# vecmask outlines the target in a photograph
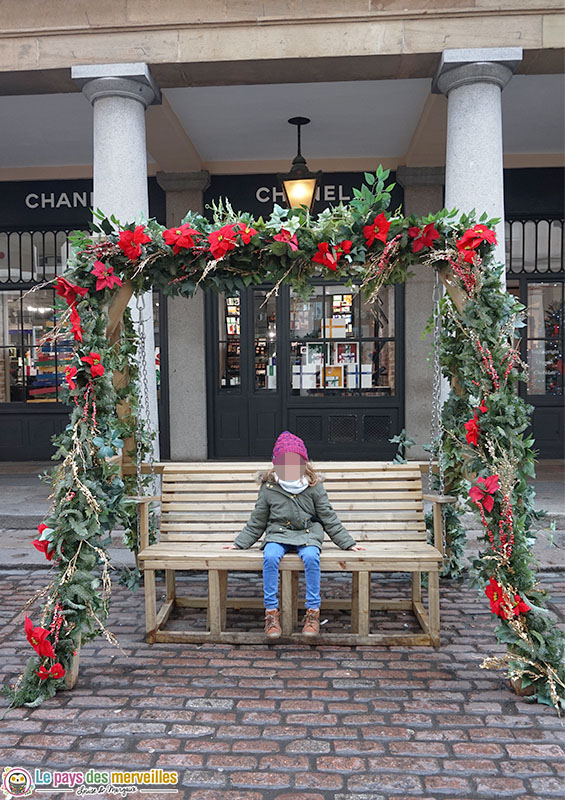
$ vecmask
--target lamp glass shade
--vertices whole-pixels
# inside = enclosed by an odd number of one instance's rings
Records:
[[[318,180],[316,176],[311,178],[301,178],[297,179],[287,178],[282,181],[288,205],[291,208],[305,206],[309,209],[312,208]]]

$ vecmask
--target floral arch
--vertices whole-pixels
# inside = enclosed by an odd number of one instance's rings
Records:
[[[92,237],[76,233],[66,275],[55,280],[63,314],[52,336],[74,334],[74,364],[66,370],[64,397],[73,407],[68,427],[53,439],[60,465],[51,471],[52,505],[33,544],[52,564],[51,583],[26,603],[26,609],[42,597],[42,607],[34,625],[26,612],[25,630],[32,652],[20,677],[2,689],[14,706],[37,706],[64,686],[76,665],[79,644],[103,634],[117,646],[116,638],[103,626],[109,611],[111,587],[107,549],[112,528],[122,523],[130,549],[137,551],[136,507],[127,497],[135,493],[136,478],[121,471],[119,451],[132,455],[139,440],[143,457],[148,454],[152,439],[146,427],[137,432],[138,393],[135,333],[127,300],[154,287],[169,295],[193,296],[199,288],[230,292],[255,283],[290,284],[305,299],[311,292],[311,279],[329,272],[349,287],[359,283],[368,301],[374,300],[381,286],[406,281],[410,264],[422,263],[437,271],[447,291],[441,302],[442,330],[438,351],[443,374],[450,380],[451,392],[443,408],[443,461],[447,490],[459,498],[458,508],[446,517],[448,559],[444,574],[459,575],[465,534],[457,516],[466,506],[478,514],[483,527],[480,553],[473,566],[474,582],[498,619],[495,636],[508,647],[505,656],[483,659],[482,667],[504,667],[517,690],[558,709],[565,707],[564,639],[546,605],[547,595],[537,582],[531,546],[535,540],[533,490],[527,480],[534,476],[534,441],[526,435],[531,409],[517,396],[516,385],[526,375],[514,339],[524,308],[500,286],[503,265],[494,262],[495,221],[444,210],[423,218],[387,212],[393,185],[386,186],[389,172],[379,167],[350,200],[312,217],[305,208],[288,210],[277,207],[267,220],[235,212],[227,202],[214,206],[212,220],[190,211],[179,226],[166,230],[153,219],[125,226],[100,216]],[[137,575],[128,574],[123,581],[133,589]]]

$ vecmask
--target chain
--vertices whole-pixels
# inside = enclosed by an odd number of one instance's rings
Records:
[[[142,423],[143,416],[151,431],[151,420],[147,363],[146,340],[144,315],[145,309],[145,296],[142,292],[136,299],[136,305],[138,316],[139,358],[139,367],[142,385],[142,391],[139,396],[137,420],[137,477],[138,495],[142,495],[141,472],[141,437],[143,428]],[[154,462],[154,450],[152,442],[149,451],[149,458],[151,473],[151,491],[154,495],[156,491],[155,485],[156,481]]]
[[[433,468],[434,454],[437,458],[439,475],[439,493],[442,497],[445,493],[445,481],[443,451],[443,429],[441,407],[441,384],[442,378],[440,360],[440,341],[442,324],[440,303],[441,299],[441,290],[438,270],[434,268],[433,305],[433,323],[434,345],[433,371],[432,408],[431,439],[430,458],[428,484],[428,491],[433,492]],[[442,517],[442,532],[444,552],[446,551],[444,509],[443,503],[441,507]]]

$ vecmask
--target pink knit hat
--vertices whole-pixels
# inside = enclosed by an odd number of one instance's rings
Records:
[[[272,459],[273,463],[284,453],[288,452],[300,454],[306,461],[309,461],[306,446],[301,438],[287,431],[283,431],[276,440],[273,450]]]

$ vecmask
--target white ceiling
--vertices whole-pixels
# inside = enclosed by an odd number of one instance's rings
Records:
[[[430,81],[426,79],[398,80],[207,87],[167,89],[164,93],[203,159],[219,161],[292,158],[296,151],[296,130],[286,122],[291,116],[304,116],[310,118],[312,122],[302,130],[303,153],[307,158],[372,157],[390,157],[405,153],[430,89]]]
[[[204,162],[250,160],[291,159],[295,153],[296,133],[287,122],[288,117],[303,115],[311,118],[311,124],[303,129],[303,152],[306,158],[377,157],[404,156],[431,88],[429,79],[184,88],[163,90]],[[0,96],[1,143],[0,167],[61,166],[90,164],[92,160],[92,110],[83,94]],[[532,76],[517,75],[503,91],[504,150],[508,153],[558,153],[564,150],[564,75]]]

